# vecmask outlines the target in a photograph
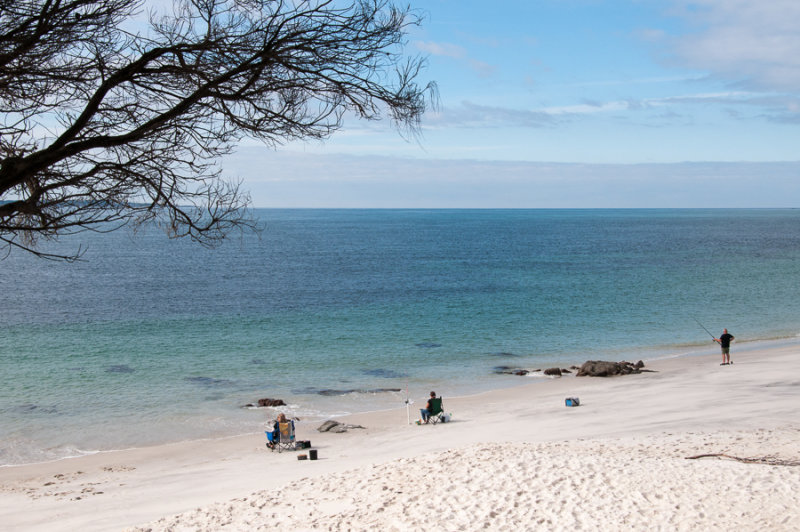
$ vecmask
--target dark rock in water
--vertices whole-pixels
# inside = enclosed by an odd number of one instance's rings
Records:
[[[365,427],[358,425],[345,424],[337,422],[332,420],[328,420],[316,429],[320,432],[327,432],[340,433],[347,432],[348,429],[364,429]]]
[[[355,390],[344,390],[326,389],[316,391],[317,395],[330,396],[335,396],[344,395],[355,392]]]
[[[639,360],[635,365],[635,367],[640,369],[645,367],[645,365],[642,360]]]
[[[314,388],[307,387],[305,388],[297,388],[291,389],[291,393],[297,395],[301,395],[316,394],[318,390]]]
[[[113,365],[106,368],[106,372],[111,373],[120,373],[124,374],[129,373],[133,373],[135,370],[127,365]]]
[[[577,372],[577,376],[588,376],[605,377],[619,375],[636,374],[641,373],[641,369],[635,365],[629,362],[586,361]]]
[[[293,394],[302,395],[320,395],[331,396],[344,395],[352,392],[356,390],[344,390],[326,389],[322,389],[310,387],[300,389],[293,389],[292,392]]]
[[[562,368],[561,369],[561,373],[564,374],[570,374],[573,372],[568,369]]]
[[[442,347],[442,344],[430,342],[423,342],[415,344],[416,347],[425,348],[435,348]]]
[[[379,369],[363,370],[362,373],[366,375],[384,378],[404,378],[408,376],[407,374],[399,373],[393,370],[389,369]]]
[[[387,388],[365,389],[321,389],[305,388],[307,389],[294,391],[295,393],[316,394],[326,396],[340,396],[357,393],[358,394],[369,394],[390,393],[394,393],[402,391],[400,388]]]
[[[561,369],[556,367],[557,368],[549,368],[544,370],[544,374],[550,376],[559,376],[563,375]]]
[[[184,380],[191,383],[200,385],[208,387],[225,386],[229,386],[234,384],[234,382],[229,380],[223,379],[218,379],[207,377],[197,376],[199,377],[185,377]]]
[[[284,406],[287,404],[281,399],[263,398],[258,400],[257,406],[262,407],[269,407]]]
[[[495,374],[506,374],[522,376],[527,375],[530,371],[530,370],[519,368],[507,366],[497,366],[493,369]]]
[[[496,357],[505,357],[507,358],[516,357],[520,356],[513,353],[507,352],[494,352],[496,353],[492,353],[489,355]]]
[[[18,413],[25,414],[31,414],[35,413],[42,414],[54,414],[58,412],[56,406],[42,406],[30,403],[25,403],[27,404],[22,404],[11,407],[11,411]]]

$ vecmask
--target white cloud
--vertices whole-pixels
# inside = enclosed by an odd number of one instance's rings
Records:
[[[474,60],[470,60],[469,65],[475,70],[479,77],[486,78],[492,77],[495,73],[497,69],[494,65],[489,64],[482,61]]]
[[[575,164],[458,160],[442,160],[293,153],[248,148],[226,159],[226,170],[244,179],[244,187],[251,191],[256,207],[302,207],[451,208],[468,207],[501,208],[601,207],[717,207],[720,188],[726,190],[727,207],[783,207],[796,205],[800,199],[796,181],[800,163],[690,163],[668,164]]]
[[[554,126],[564,122],[576,120],[583,116],[632,111],[642,111],[690,105],[706,106],[713,104],[732,106],[746,106],[759,109],[764,116],[772,120],[786,122],[799,120],[800,100],[796,97],[784,95],[776,95],[766,96],[762,93],[747,91],[729,91],[725,92],[699,93],[663,97],[605,101],[585,100],[581,103],[561,106],[551,106],[534,109],[524,109],[509,107],[482,105],[466,101],[457,106],[444,107],[438,112],[426,114],[423,129],[460,128],[501,128],[506,127],[539,128]],[[667,113],[650,118],[674,118],[678,116]]]
[[[552,114],[544,111],[536,111],[504,107],[481,105],[466,101],[457,107],[443,108],[439,113],[427,113],[423,124],[425,128],[459,127],[464,128],[529,127],[543,127],[553,125],[555,120]]]
[[[428,41],[417,41],[413,43],[416,48],[421,51],[438,57],[445,57],[457,60],[468,66],[477,73],[478,77],[485,78],[493,76],[497,70],[495,66],[485,62],[469,57],[465,48],[458,45]]]
[[[579,115],[592,114],[606,112],[613,112],[627,110],[631,108],[631,103],[627,101],[619,101],[603,102],[585,101],[585,103],[566,106],[550,107],[541,110],[548,115]]]
[[[452,58],[457,59],[463,59],[466,55],[466,51],[464,48],[457,45],[446,43],[440,43],[429,41],[417,41],[413,44],[418,50],[432,55]]]
[[[676,0],[677,11],[672,11],[698,29],[670,41],[675,58],[685,66],[706,71],[728,80],[737,81],[754,88],[772,90],[800,90],[800,34],[797,24],[800,19],[800,2],[792,0]]]

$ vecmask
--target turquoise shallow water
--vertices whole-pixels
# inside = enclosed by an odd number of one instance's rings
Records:
[[[185,241],[170,241],[154,230],[133,236],[126,232],[82,235],[63,244],[88,248],[82,263],[54,263],[15,253],[0,263],[1,316],[0,369],[6,381],[0,392],[0,464],[23,463],[95,451],[257,431],[274,411],[241,408],[263,396],[286,399],[289,412],[311,421],[351,412],[403,406],[406,388],[419,401],[433,388],[447,397],[518,384],[521,378],[494,374],[495,366],[539,367],[578,363],[590,358],[635,359],[709,351],[710,339],[695,318],[718,335],[725,326],[742,342],[796,337],[800,327],[800,210],[260,210],[265,232],[233,239],[212,251]]]

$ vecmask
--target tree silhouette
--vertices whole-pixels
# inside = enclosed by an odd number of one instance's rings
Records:
[[[224,180],[218,163],[245,135],[275,146],[294,139],[325,139],[342,126],[346,112],[368,120],[389,117],[402,131],[415,133],[436,86],[417,83],[424,60],[403,55],[407,30],[421,20],[409,7],[398,8],[387,0],[355,0],[350,4],[329,0],[177,0],[170,15],[151,15],[147,31],[130,32],[130,19],[142,8],[141,0],[0,0],[0,246],[8,252],[16,246],[43,257],[73,259],[80,255],[52,255],[41,250],[39,241],[86,230],[109,231],[126,224],[158,223],[171,236],[187,236],[205,245],[213,245],[234,230],[256,225],[247,211],[250,199],[239,183]]]

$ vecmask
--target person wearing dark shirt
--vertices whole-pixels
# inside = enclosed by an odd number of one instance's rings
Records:
[[[720,344],[722,352],[722,365],[727,365],[731,364],[730,357],[730,342],[734,339],[733,335],[729,334],[727,329],[723,329],[723,334],[718,338],[713,339]]]
[[[423,423],[428,423],[431,413],[432,408],[431,407],[431,399],[436,399],[436,393],[433,391],[430,392],[430,397],[424,409],[420,409],[421,418]]]

